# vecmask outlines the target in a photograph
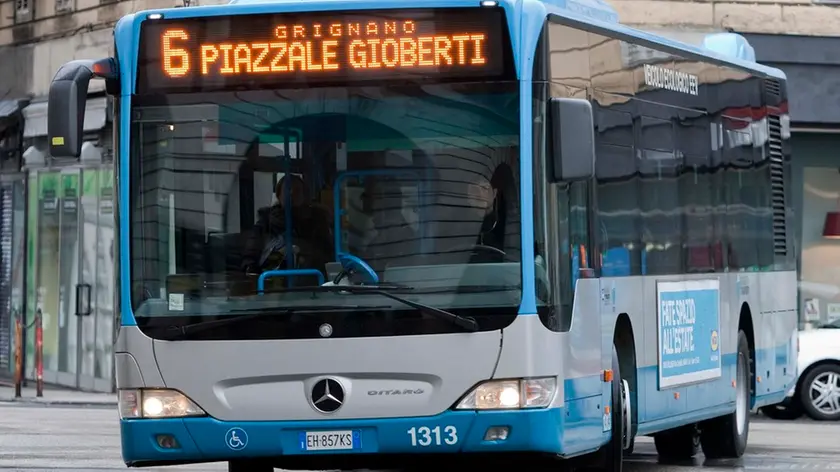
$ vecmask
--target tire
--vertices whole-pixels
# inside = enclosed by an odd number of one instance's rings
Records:
[[[749,434],[752,372],[749,347],[746,334],[740,329],[738,335],[736,370],[736,410],[730,414],[706,421],[701,426],[700,442],[704,455],[709,459],[724,458],[739,458],[744,454]]]
[[[692,459],[700,451],[700,436],[698,431],[696,425],[692,424],[671,430],[659,433],[654,436],[654,441],[657,453],[661,459],[672,461],[679,461]]]
[[[823,364],[812,369],[804,378],[799,390],[799,399],[805,413],[811,418],[818,421],[840,421],[840,365],[830,364]]]
[[[620,370],[617,351],[613,345],[612,362],[613,379],[611,383],[611,408],[610,412],[612,424],[612,433],[610,441],[592,456],[590,464],[580,468],[580,470],[609,472],[622,472],[624,446],[627,439],[625,435],[630,433],[625,426],[625,407],[623,383]]]
[[[804,414],[804,410],[797,396],[789,405],[772,405],[760,408],[760,412],[767,417],[774,420],[794,420],[799,418]]]

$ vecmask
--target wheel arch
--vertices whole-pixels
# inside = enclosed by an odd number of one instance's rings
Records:
[[[744,302],[740,308],[738,327],[738,331],[744,331],[747,338],[749,354],[750,372],[750,409],[754,408],[756,399],[756,357],[755,334],[752,314],[748,303]]]
[[[631,392],[632,416],[632,435],[635,436],[638,428],[638,377],[635,338],[632,323],[627,313],[620,313],[617,318],[614,331],[613,342],[617,352],[619,360],[619,366],[622,378],[627,380]]]

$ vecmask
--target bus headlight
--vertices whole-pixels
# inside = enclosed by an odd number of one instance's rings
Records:
[[[194,416],[203,416],[207,413],[183,394],[175,390],[165,389],[128,389],[119,391],[118,400],[120,417],[125,419],[138,418],[178,418]]]
[[[547,407],[553,399],[556,392],[556,377],[551,377],[540,378],[518,379],[488,381],[478,385],[471,391],[457,404],[456,409],[488,410],[497,409],[509,409],[542,408]]]

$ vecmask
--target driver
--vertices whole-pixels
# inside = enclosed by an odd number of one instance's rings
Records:
[[[483,209],[484,214],[479,232],[476,239],[476,245],[497,250],[498,254],[482,251],[471,258],[471,262],[493,262],[503,255],[506,248],[510,241],[505,241],[509,215],[508,199],[513,189],[513,173],[508,165],[499,165],[495,170],[489,181],[483,180],[470,186],[471,190],[471,197],[478,202],[479,207]]]
[[[330,218],[328,212],[316,205],[306,201],[304,182],[300,177],[293,175],[286,175],[277,184],[275,188],[276,202],[269,207],[261,208],[258,212],[258,220],[246,241],[243,253],[243,267],[247,273],[257,273],[276,268],[262,266],[261,256],[266,245],[273,244],[278,236],[286,236],[286,205],[288,201],[291,214],[291,222],[292,244],[299,249],[294,266],[298,268],[314,268],[324,272],[326,263],[333,259],[332,233],[330,229]]]
[[[473,185],[473,191],[477,193],[475,198],[484,209],[484,214],[477,240],[477,245],[488,246],[504,251],[504,246],[506,218],[506,204],[503,189],[505,185],[504,173],[501,169],[497,168],[489,182],[485,180]]]

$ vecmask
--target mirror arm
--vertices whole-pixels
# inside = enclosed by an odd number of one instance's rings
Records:
[[[53,82],[67,80],[74,81],[85,79],[88,81],[92,78],[98,78],[108,80],[113,80],[118,78],[117,64],[114,58],[105,58],[98,60],[73,60],[62,65],[58,70],[53,78]]]

